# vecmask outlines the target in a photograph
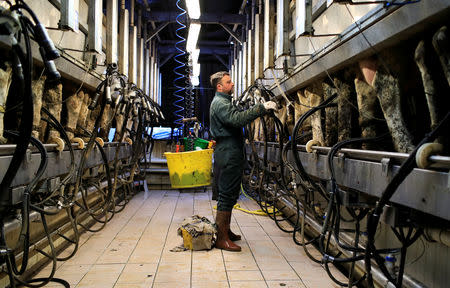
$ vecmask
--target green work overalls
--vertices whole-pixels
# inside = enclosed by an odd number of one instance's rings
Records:
[[[217,91],[210,107],[210,130],[211,134],[216,141],[216,147],[214,153],[214,160],[219,171],[213,171],[219,174],[217,186],[219,195],[218,199],[217,210],[222,211],[231,211],[238,200],[242,177],[244,161],[244,141],[242,128],[257,118],[266,114],[267,112],[262,104],[258,104],[248,110],[240,111],[231,104],[231,96]]]

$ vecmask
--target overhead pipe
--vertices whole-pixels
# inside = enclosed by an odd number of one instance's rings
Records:
[[[140,39],[142,34],[142,9],[139,5],[138,9],[138,13],[137,26],[137,35],[138,39]]]
[[[144,0],[143,2],[145,7],[147,11],[150,11],[150,9],[149,5],[148,0]]]
[[[135,0],[131,0],[130,9],[130,26],[134,26],[134,21],[135,5]]]
[[[145,41],[144,44],[146,48],[148,46],[147,43],[146,39],[147,41],[148,29],[148,25],[147,21],[143,21],[145,22],[144,23],[140,25],[144,26],[142,28],[142,37]],[[143,19],[145,20],[145,18]]]
[[[247,7],[246,12],[247,12],[246,15],[246,21],[245,28],[246,30],[244,31],[249,31],[251,28],[252,22],[251,24],[252,19],[251,21],[251,16],[250,14],[252,10],[252,7]],[[246,40],[248,38],[246,37],[245,37]],[[246,35],[247,36],[247,33],[245,33]]]
[[[251,9],[251,26],[252,28],[250,29],[254,30],[255,28],[255,22],[256,6],[256,0],[252,0]]]

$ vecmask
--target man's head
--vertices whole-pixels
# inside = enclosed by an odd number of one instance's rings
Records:
[[[225,71],[220,71],[222,72],[217,72],[212,75],[211,74],[210,80],[211,84],[217,92],[221,92],[232,96],[234,88],[234,84],[231,80],[230,74],[229,73]]]

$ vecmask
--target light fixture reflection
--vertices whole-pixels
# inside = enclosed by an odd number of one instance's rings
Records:
[[[188,13],[189,17],[192,19],[199,19],[201,15],[199,0],[186,0],[186,6]]]
[[[188,37],[187,40],[186,47],[186,51],[191,53],[193,51],[196,49],[198,39],[201,27],[201,24],[197,23],[191,23],[189,27]]]

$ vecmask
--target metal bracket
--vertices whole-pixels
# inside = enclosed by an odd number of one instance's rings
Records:
[[[148,42],[161,31],[169,24],[170,24],[170,22],[166,22],[161,24],[152,31],[149,34],[146,40],[145,41],[146,44]]]
[[[47,182],[47,186],[49,191],[53,191],[57,186],[58,188],[59,182],[60,184],[60,179],[59,177],[55,177],[55,178],[48,179]]]
[[[337,156],[338,163],[339,167],[343,170],[345,165],[345,154],[343,153],[338,153]]]
[[[222,63],[228,70],[229,68],[229,67],[225,60],[226,59],[223,59],[220,55],[216,54],[213,55],[220,61],[218,62]]]
[[[450,170],[448,173],[448,178],[447,187],[449,190],[450,193]]]
[[[391,159],[389,158],[383,158],[381,159],[382,169],[382,175],[387,177],[390,169],[391,163]]]
[[[22,164],[24,168],[28,168],[28,165],[31,164],[32,158],[32,154],[31,149],[27,149],[25,153],[25,155],[22,161]]]
[[[224,24],[220,23],[218,23],[221,27],[229,33],[241,46],[243,44],[240,38],[228,27]]]
[[[312,158],[315,160],[318,160],[319,156],[319,154],[317,150],[313,150],[312,154]]]
[[[11,189],[11,204],[14,205],[15,205],[22,202],[23,196],[23,195],[25,191],[26,186],[18,186],[20,187],[15,187]]]

